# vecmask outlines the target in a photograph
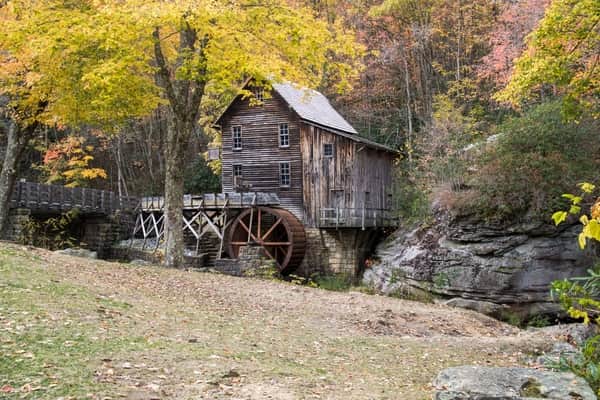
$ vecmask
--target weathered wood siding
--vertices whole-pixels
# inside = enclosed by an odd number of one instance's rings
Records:
[[[273,92],[273,97],[265,100],[262,105],[250,106],[249,101],[238,98],[223,117],[221,121],[222,141],[222,183],[224,192],[233,192],[235,188],[233,184],[233,164],[242,165],[242,171],[244,182],[253,186],[251,191],[277,193],[281,202],[281,206],[289,210],[302,220],[303,216],[302,171],[302,161],[300,151],[300,145],[299,122],[297,117],[279,95]],[[291,184],[289,188],[279,186],[279,164],[286,161],[290,162],[291,171]],[[287,123],[289,128],[289,147],[279,148],[279,127],[280,123]],[[242,150],[233,150],[232,126],[242,126]]]
[[[310,124],[301,123],[300,138],[303,168],[303,199],[305,218],[305,225],[313,227],[319,225],[320,212],[324,208],[339,208],[359,210],[365,209],[389,210],[391,203],[391,198],[393,154],[385,151],[375,149]],[[325,157],[323,153],[325,144],[333,144],[333,157]]]

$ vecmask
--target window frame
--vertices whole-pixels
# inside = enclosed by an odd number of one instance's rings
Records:
[[[280,187],[285,188],[290,188],[291,186],[291,162],[289,161],[280,161],[279,164],[279,183]],[[284,182],[284,176],[287,176],[287,184],[285,183]],[[284,166],[287,166],[287,173],[285,172],[284,171]]]
[[[323,146],[323,157],[326,158],[333,158],[334,156],[334,147],[333,143],[324,143]],[[331,150],[330,154],[327,154],[327,150],[325,150],[329,148]]]
[[[278,126],[278,139],[279,147],[282,148],[289,148],[290,146],[290,135],[289,124],[287,123],[280,123]],[[283,138],[285,138],[286,144],[283,144]],[[285,126],[285,129],[281,129],[284,128]]]
[[[241,184],[241,182],[239,181],[243,180],[243,165],[241,164],[232,164],[232,183],[235,188]]]
[[[241,164],[233,164],[232,167],[232,175],[234,178],[237,177],[242,177],[243,175],[243,165]]]
[[[232,150],[235,151],[241,151],[243,148],[243,141],[242,143],[243,133],[242,126],[240,125],[235,125],[231,127],[232,131]],[[239,128],[239,147],[236,147],[236,128]]]

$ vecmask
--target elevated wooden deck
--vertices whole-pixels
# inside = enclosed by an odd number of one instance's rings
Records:
[[[224,208],[237,209],[242,209],[254,206],[277,206],[281,203],[276,193],[259,193],[250,192],[248,193],[225,193],[194,195],[184,195],[184,210],[213,209],[220,209]],[[160,196],[158,197],[145,197],[141,199],[140,206],[142,211],[147,212],[162,211],[164,207],[164,197]]]
[[[398,219],[391,210],[364,208],[357,209],[351,208],[324,208],[320,210],[319,228],[359,228],[364,229],[369,228],[398,227]]]
[[[59,214],[77,208],[84,214],[107,215],[113,214],[116,210],[134,210],[138,203],[138,199],[131,197],[119,197],[115,192],[85,188],[72,188],[56,185],[48,185],[36,183],[19,181],[15,185],[10,202],[10,208],[26,208],[32,211],[32,213],[45,214]]]

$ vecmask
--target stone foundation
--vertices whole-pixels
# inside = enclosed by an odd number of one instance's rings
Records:
[[[381,230],[371,229],[364,230],[358,229],[312,229],[306,228],[307,249],[304,260],[297,273],[306,276],[316,273],[328,275],[337,274],[356,277],[363,271],[365,260],[372,252],[378,240],[383,236]]]
[[[264,253],[264,250],[259,246],[241,246],[238,259],[226,259],[216,260],[214,269],[219,272],[230,275],[238,276],[242,276],[247,273],[252,274],[252,271],[256,271],[273,263]]]
[[[115,243],[128,237],[131,231],[131,225],[133,222],[131,215],[118,213],[110,217],[86,217],[81,222],[82,229],[81,242],[81,246],[97,252],[99,258],[105,259],[109,258],[113,258],[112,253],[112,247]]]
[[[26,225],[30,221],[31,215],[30,209],[21,208],[16,209],[10,209],[7,223],[8,221],[5,231],[1,233],[3,239],[16,242],[22,240],[22,235]]]

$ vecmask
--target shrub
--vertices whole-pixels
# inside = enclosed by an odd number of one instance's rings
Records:
[[[545,216],[564,203],[559,196],[580,181],[593,178],[600,165],[600,161],[597,157],[600,151],[600,138],[597,133],[600,126],[600,121],[592,118],[576,122],[565,122],[561,116],[561,102],[556,101],[540,104],[519,117],[512,118],[500,126],[497,143],[489,148],[480,159],[480,166],[475,179],[475,188],[478,193],[473,209],[483,216],[492,219],[506,220],[518,218],[527,214],[533,216]]]
[[[74,209],[59,216],[50,218],[43,220],[30,219],[22,227],[21,235],[18,241],[24,244],[53,250],[75,246],[76,240],[72,233],[73,229],[79,219],[79,210]]]
[[[199,158],[187,167],[185,173],[185,192],[188,193],[198,194],[211,193],[217,193],[221,192],[221,181],[220,176],[216,175],[204,159],[205,158]]]
[[[585,379],[596,394],[600,394],[600,335],[596,335],[584,342],[580,347],[581,354],[574,357],[560,357],[557,369],[564,371],[569,371]]]
[[[593,268],[588,270],[587,276],[568,279],[553,282],[551,291],[553,298],[557,299],[561,305],[571,317],[584,320],[586,324],[591,322],[600,323],[600,263]],[[600,335],[596,335],[580,346],[581,356],[570,359],[560,357],[559,368],[569,370],[582,377],[587,381],[597,394],[600,394]],[[588,239],[600,242],[600,198],[598,198],[589,210],[589,216],[585,209],[580,219],[582,226],[582,231],[579,236],[579,244],[582,249],[586,247]],[[582,189],[581,197],[570,194],[563,194],[563,197],[569,199],[571,204],[568,211],[556,211],[552,217],[557,225],[565,221],[569,214],[580,214],[585,197],[594,194],[596,187],[589,183],[582,183],[578,186]]]

